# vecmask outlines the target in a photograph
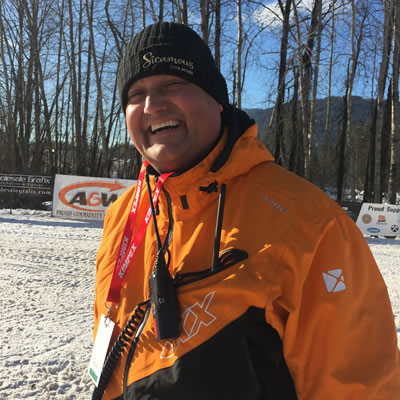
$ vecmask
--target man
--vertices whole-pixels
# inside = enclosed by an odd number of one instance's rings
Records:
[[[107,361],[95,398],[111,399],[324,399],[395,399],[399,396],[400,368],[394,319],[385,285],[364,238],[349,217],[327,196],[314,186],[275,164],[268,150],[256,139],[257,127],[247,115],[229,104],[225,80],[217,70],[209,49],[196,33],[186,26],[173,23],[159,23],[146,28],[134,38],[120,64],[118,79],[122,107],[131,139],[143,157],[144,164],[136,187],[129,190],[109,208],[105,220],[102,242],[98,253],[95,310],[95,333],[108,324],[99,315],[116,324],[111,341],[116,344]]]

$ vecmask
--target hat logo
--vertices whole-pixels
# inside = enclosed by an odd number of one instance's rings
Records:
[[[147,52],[142,57],[145,62],[143,63],[142,67],[145,69],[149,68],[150,66],[159,64],[164,63],[172,63],[178,65],[186,66],[188,68],[192,70],[194,69],[194,63],[191,61],[186,60],[181,58],[177,58],[172,56],[154,56],[152,52]]]

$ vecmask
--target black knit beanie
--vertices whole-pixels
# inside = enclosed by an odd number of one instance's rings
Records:
[[[136,35],[127,47],[126,52],[120,62],[117,77],[117,81],[122,109],[125,113],[128,91],[133,82],[144,77],[161,74],[178,76],[199,86],[223,106],[229,103],[226,81],[218,70],[210,50],[206,43],[201,39],[199,35],[186,25],[169,22],[161,22],[149,26]]]

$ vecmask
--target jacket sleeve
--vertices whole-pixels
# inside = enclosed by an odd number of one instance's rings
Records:
[[[335,218],[326,225],[322,234],[313,249],[306,244],[311,241],[311,233],[305,232],[304,237],[296,239],[293,245],[295,251],[283,257],[281,276],[284,282],[282,295],[274,300],[272,307],[277,315],[281,315],[281,320],[277,324],[281,326],[280,332],[286,361],[295,383],[298,398],[302,400],[331,399],[349,400],[366,399],[392,400],[400,397],[400,377],[399,354],[394,318],[386,287],[369,247],[358,228],[345,213],[338,212]],[[302,248],[307,248],[301,255]]]

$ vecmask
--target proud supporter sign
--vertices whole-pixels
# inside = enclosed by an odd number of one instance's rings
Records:
[[[400,236],[400,205],[381,204],[371,203],[363,203],[359,214],[356,223],[363,234],[367,235]]]
[[[56,174],[54,183],[52,215],[56,217],[76,219],[99,220],[104,219],[105,212],[109,206],[121,196],[127,189],[135,184],[137,180],[116,179],[75,176]]]

